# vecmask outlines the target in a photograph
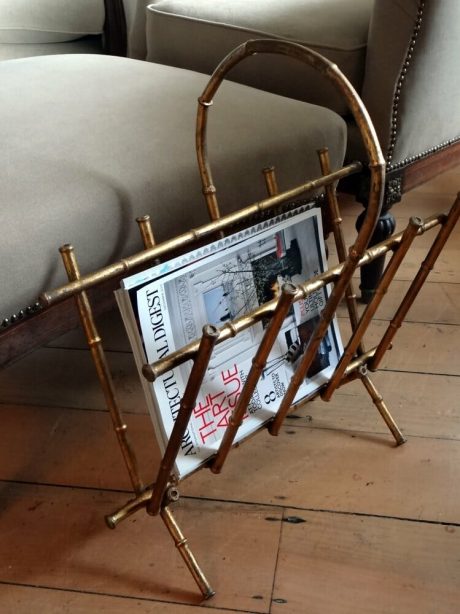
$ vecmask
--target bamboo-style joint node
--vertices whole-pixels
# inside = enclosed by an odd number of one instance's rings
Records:
[[[236,337],[238,333],[238,330],[236,326],[231,322],[230,322],[226,324],[225,327],[229,332],[230,333],[230,337]]]
[[[67,243],[59,247],[59,252],[62,254],[68,253],[74,251],[74,248],[72,244]]]
[[[184,538],[176,543],[175,544],[176,548],[180,549],[181,548],[185,546],[188,542],[187,538]]]
[[[198,98],[198,102],[201,106],[205,107],[209,107],[213,105],[213,100],[208,100],[210,101],[205,100],[201,97]]]
[[[99,344],[103,342],[102,341],[101,337],[97,336],[93,338],[88,340],[87,341],[88,346],[91,347]]]
[[[170,486],[166,491],[165,495],[165,499],[167,502],[167,504],[172,503],[178,502],[180,498],[180,494],[179,489],[175,486]]]

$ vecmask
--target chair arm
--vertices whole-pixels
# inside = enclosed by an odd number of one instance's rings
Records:
[[[458,77],[458,59],[460,55],[460,39],[458,27],[460,20],[460,2],[456,0],[405,0],[376,0],[370,26],[364,83],[362,97],[373,120],[386,158],[389,170],[401,168],[460,140],[460,81]]]

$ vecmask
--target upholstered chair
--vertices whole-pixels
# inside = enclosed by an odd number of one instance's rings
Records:
[[[0,279],[0,364],[5,364],[75,325],[77,316],[73,299],[44,310],[36,303],[38,295],[67,281],[58,249],[63,243],[72,243],[83,275],[143,250],[135,218],[149,213],[157,242],[163,241],[209,221],[196,159],[195,132],[197,101],[208,81],[208,76],[179,68],[100,53],[52,53],[53,48],[86,47],[82,37],[72,41],[25,42],[26,34],[17,45],[37,52],[43,44],[50,52],[0,61],[0,92],[1,192],[0,223],[2,231]],[[273,164],[277,167],[280,189],[287,189],[321,174],[316,150],[328,146],[333,170],[342,166],[346,143],[346,122],[331,110],[226,81],[219,92],[210,121],[209,149],[222,214],[267,197],[262,169]],[[94,30],[82,23],[72,35],[89,34],[104,41],[100,32],[107,17],[97,0],[88,1],[93,6]],[[102,288],[94,302],[98,311],[113,303],[113,282],[111,287]],[[142,23],[136,8],[126,14],[128,38]],[[116,26],[123,31],[125,20],[122,14]],[[47,31],[59,27],[49,21]],[[71,28],[62,22],[60,29]]]
[[[334,61],[346,74],[362,98],[371,115],[387,162],[387,177],[385,202],[373,242],[384,239],[394,228],[394,218],[390,211],[391,206],[400,201],[403,193],[460,161],[460,81],[458,74],[460,51],[460,2],[456,0],[300,0],[219,1],[199,0],[153,0],[148,8],[147,23],[148,60],[210,73],[222,57],[241,42],[251,38],[269,38],[286,39],[306,45]],[[261,56],[234,72],[230,78],[263,89],[287,96],[327,106],[342,114],[346,111],[329,87],[314,74],[306,75],[301,66],[294,66],[285,58]],[[368,301],[384,263],[378,263],[362,282],[363,298]],[[353,124],[346,115],[349,128],[348,159],[359,159],[362,155]],[[354,191],[362,201],[367,202],[365,173],[357,184],[342,187]]]
[[[124,26],[123,0],[0,0],[0,60],[45,55],[71,53],[100,53],[104,52],[119,55],[126,55],[126,34]],[[131,5],[133,0],[127,0]]]

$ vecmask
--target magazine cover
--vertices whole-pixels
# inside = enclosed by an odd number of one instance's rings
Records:
[[[208,323],[220,327],[274,298],[287,280],[297,284],[325,271],[326,263],[319,208],[305,208],[283,214],[173,260],[126,279],[117,296],[139,369],[146,361],[152,363],[200,337],[203,325]],[[262,321],[215,347],[176,462],[175,471],[180,479],[193,471],[216,453],[251,366],[252,359],[262,338],[267,322]],[[312,333],[327,299],[327,289],[322,289],[295,303],[286,318],[249,405],[235,441],[240,441],[273,417],[277,410],[299,358]],[[165,373],[152,384],[141,377],[161,450],[165,449],[177,415],[191,368],[190,361]],[[343,350],[335,320],[328,331],[295,401],[311,395],[330,377]]]

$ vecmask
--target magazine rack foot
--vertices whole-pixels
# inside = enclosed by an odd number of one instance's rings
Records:
[[[360,378],[373,402],[393,436],[397,445],[402,445],[407,441],[392,416],[384,401],[383,397],[378,391],[368,374],[367,366],[362,366],[359,370]]]
[[[215,593],[197,562],[188,545],[187,540],[184,536],[172,512],[167,505],[161,508],[160,515],[174,541],[175,545],[199,588],[204,598],[209,600]]]
[[[175,488],[175,492],[170,494],[166,499],[169,499],[169,504],[165,504],[160,507],[159,514],[173,540],[175,545],[197,585],[204,599],[210,599],[215,593],[191,550],[187,539],[184,535],[170,507],[171,503],[178,501],[179,497],[179,492]],[[111,529],[115,529],[120,522],[141,509],[145,509],[148,504],[152,499],[154,489],[148,487],[143,493],[139,494],[136,498],[131,500],[116,512],[105,517],[107,526]]]
[[[138,219],[144,250],[100,270],[80,276],[72,246],[66,245],[60,249],[70,282],[41,296],[40,301],[44,308],[72,296],[76,299],[82,324],[133,488],[134,497],[118,510],[106,517],[107,525],[113,529],[123,520],[141,509],[160,516],[203,596],[208,599],[214,592],[192,553],[171,509],[179,497],[178,479],[174,471],[183,435],[195,406],[202,381],[217,345],[237,336],[262,321],[268,324],[220,446],[206,464],[215,473],[220,473],[233,447],[246,409],[263,370],[283,320],[292,305],[321,290],[332,287],[317,323],[298,359],[297,365],[276,413],[261,429],[267,427],[270,435],[278,435],[286,417],[295,408],[294,401],[299,388],[306,377],[341,302],[345,302],[352,331],[344,351],[328,381],[302,403],[319,395],[328,402],[337,389],[359,378],[399,446],[406,440],[368,374],[377,369],[420,290],[460,216],[460,197],[456,200],[449,212],[426,219],[411,218],[406,229],[370,249],[366,249],[380,212],[384,185],[385,163],[373,128],[366,110],[356,93],[337,67],[316,53],[292,42],[259,40],[247,42],[236,49],[219,65],[199,99],[196,132],[198,165],[210,220],[208,224],[156,245],[148,216]],[[193,364],[174,425],[153,485],[145,487],[139,475],[136,458],[127,436],[127,427],[117,402],[101,339],[95,325],[87,290],[106,280],[115,278],[169,257],[241,225],[253,223],[254,216],[265,217],[285,206],[292,208],[294,200],[319,191],[325,190],[325,212],[334,236],[339,264],[297,285],[285,284],[278,296],[219,327],[205,325],[202,337],[143,367],[141,376],[152,383],[163,374],[189,361]],[[353,245],[347,248],[341,227],[341,216],[335,190],[337,181],[363,169],[358,161],[332,172],[326,148],[318,152],[322,175],[280,193],[274,168],[263,169],[269,197],[224,217],[220,216],[217,194],[207,156],[206,135],[207,118],[215,93],[229,70],[242,60],[256,53],[280,53],[312,66],[325,76],[345,99],[360,131],[367,152],[371,186],[366,215]],[[409,248],[414,238],[439,226],[439,230],[426,257],[378,345],[369,350],[365,350],[363,337]],[[358,268],[390,252],[393,254],[373,298],[360,317],[352,281],[353,275]]]

